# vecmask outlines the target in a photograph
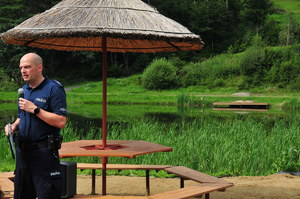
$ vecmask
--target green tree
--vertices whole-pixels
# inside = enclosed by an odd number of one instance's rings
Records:
[[[22,3],[22,0],[1,0],[0,3],[0,32],[4,32],[20,23],[22,21],[23,21],[26,15],[24,12],[24,7]],[[13,79],[16,83],[20,84],[20,80],[18,68],[18,61],[20,56],[23,52],[23,47],[11,45],[7,45],[0,41],[0,69],[3,69],[8,76]]]
[[[3,69],[0,68],[0,79],[1,85],[0,90],[1,92],[6,91],[16,91],[18,87],[18,86],[14,80],[7,76]]]
[[[286,16],[286,22],[283,24],[285,24],[282,30],[281,32],[280,30],[279,37],[280,43],[283,45],[287,45],[294,44],[298,42],[300,42],[300,25],[297,21],[294,14],[292,13],[287,13]]]
[[[53,6],[60,2],[60,0],[29,0],[31,1],[25,0],[21,0],[23,5],[24,5],[24,11],[28,17],[30,17],[38,13],[44,12],[45,10],[49,9]]]
[[[273,4],[272,1],[268,0],[244,0],[243,3],[243,9],[241,13],[241,15],[243,19],[243,23],[245,23],[250,25],[253,27],[257,28],[262,25],[263,25],[266,18],[268,14],[270,14],[272,11]]]
[[[280,28],[279,23],[272,19],[267,19],[262,27],[259,32],[259,33],[262,37],[264,41],[265,41],[267,45],[276,46],[278,45],[279,41],[279,36]]]
[[[24,17],[24,8],[21,2],[21,0],[1,0],[0,3],[0,31],[3,32],[19,23]]]
[[[240,40],[250,27],[259,28],[264,22],[267,15],[271,12],[272,4],[270,0],[192,0],[151,0],[151,5],[157,8],[160,12],[187,27],[193,32],[200,35],[206,44],[206,48],[205,52],[212,53],[219,53],[224,51],[238,40]]]

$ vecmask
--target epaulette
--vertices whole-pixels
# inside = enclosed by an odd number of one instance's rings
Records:
[[[56,80],[52,80],[52,82],[53,82],[59,86],[59,87],[63,87],[63,86],[60,82]]]

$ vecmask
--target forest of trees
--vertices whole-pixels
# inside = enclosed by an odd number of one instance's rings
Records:
[[[260,35],[265,45],[269,46],[288,45],[294,44],[300,42],[299,25],[292,14],[286,14],[286,18],[289,23],[285,26],[268,17],[272,13],[279,12],[273,5],[271,0],[161,0],[142,0],[156,8],[162,14],[180,23],[196,34],[200,35],[202,39],[206,44],[205,49],[201,51],[189,52],[163,53],[152,54],[130,53],[109,53],[109,60],[110,64],[108,73],[110,77],[121,77],[143,72],[144,70],[154,58],[165,57],[177,57],[187,62],[198,62],[226,52],[237,53],[245,51],[250,45],[255,35]],[[3,44],[1,40],[0,45],[0,76],[5,75],[10,79],[20,81],[18,67],[17,67],[20,56],[26,52],[33,51],[38,53],[45,58],[46,73],[50,78],[61,78],[63,83],[75,83],[83,80],[88,81],[100,80],[101,76],[101,53],[93,52],[67,52],[53,51],[41,49],[35,49],[27,47]],[[17,25],[26,19],[38,13],[43,12],[59,2],[58,0],[1,0],[0,5],[0,32],[4,32]]]

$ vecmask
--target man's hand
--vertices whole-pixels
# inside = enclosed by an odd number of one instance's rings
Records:
[[[37,106],[32,102],[23,98],[19,98],[19,105],[20,109],[30,113],[34,113],[35,108],[37,108]]]
[[[7,124],[5,127],[5,132],[7,137],[9,134],[10,133],[12,133],[17,130],[18,126],[17,128],[17,125],[13,124]]]
[[[60,128],[64,128],[64,127],[66,124],[66,116],[59,115],[51,112],[46,111],[42,109],[40,109],[40,113],[36,116],[48,124],[55,127]],[[23,98],[19,98],[19,105],[20,109],[30,113],[34,113],[34,111],[37,107],[34,103],[30,101]]]
[[[5,132],[7,137],[11,131],[12,133],[11,127],[10,123],[9,125],[8,123],[5,127]],[[10,128],[10,129],[9,130],[9,128]]]

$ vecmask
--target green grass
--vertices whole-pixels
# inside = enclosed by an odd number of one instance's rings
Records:
[[[5,135],[3,128],[2,127],[0,134],[1,132],[0,139],[0,152],[1,150],[0,157],[1,158],[0,165],[0,172],[13,171],[15,166],[14,167],[15,162],[13,158],[12,160],[12,157],[8,140],[6,136]]]
[[[249,90],[251,95],[247,97],[242,97],[232,96],[233,93],[238,92],[242,92],[237,90],[228,88],[220,88],[215,90],[211,90],[203,86],[196,86],[164,91],[152,91],[143,89],[141,85],[134,84],[130,81],[133,77],[117,79],[110,79],[107,91],[108,104],[125,104],[172,105],[176,105],[184,103],[186,105],[199,107],[203,105],[212,106],[212,102],[230,102],[238,100],[251,100],[254,102],[262,102],[269,103],[272,109],[281,109],[281,107],[285,102],[289,102],[293,98],[300,100],[300,96],[296,93],[288,92],[284,90],[274,90],[267,88]],[[67,98],[69,106],[71,109],[77,106],[82,106],[78,104],[98,104],[102,103],[102,86],[101,82],[91,82],[80,86],[82,87],[67,92]],[[137,74],[134,78],[138,78]]]
[[[283,9],[289,12],[293,12],[299,14],[300,14],[300,1],[298,0],[272,0],[274,4],[274,7],[277,8]]]
[[[298,0],[272,0],[274,4],[274,7],[277,8],[285,10],[286,12],[290,12],[295,14],[297,20],[300,24],[300,1]],[[270,17],[279,22],[284,23],[285,19],[284,14],[283,16],[283,12],[282,14],[274,14],[270,16]]]
[[[291,101],[292,98],[300,101],[300,97],[297,93],[284,90],[269,88],[258,88],[250,90],[239,90],[232,88],[221,87],[214,89],[210,89],[204,86],[191,86],[191,87],[160,91],[153,91],[144,89],[139,82],[140,75],[136,75],[128,78],[112,79],[108,79],[107,98],[109,104],[120,105],[128,105],[132,104],[139,105],[181,105],[193,107],[202,107],[203,105],[211,107],[213,102],[230,102],[238,100],[251,100],[254,102],[263,102],[271,104],[271,109],[281,110],[283,104]],[[67,92],[68,109],[75,113],[80,112],[80,107],[93,105],[97,106],[102,103],[102,82],[88,82],[79,87]],[[1,110],[15,110],[17,102],[18,96],[16,92],[2,92],[0,96],[0,100],[2,103],[0,105]],[[242,91],[251,93],[251,95],[247,97],[242,97],[232,96],[233,93]],[[96,108],[92,110],[89,110],[87,114],[94,114],[102,109]]]
[[[18,97],[18,93],[16,92],[0,92],[0,101],[1,103],[5,103],[16,102]]]

